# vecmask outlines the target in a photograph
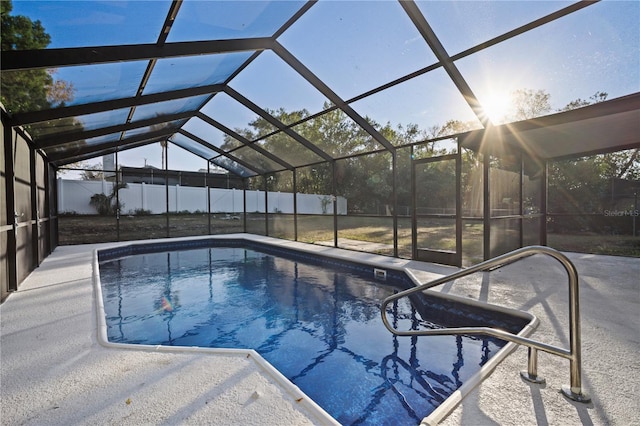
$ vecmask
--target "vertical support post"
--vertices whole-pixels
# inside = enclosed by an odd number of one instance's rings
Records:
[[[32,248],[31,252],[32,258],[32,263],[33,267],[39,266],[40,262],[39,259],[40,255],[39,250],[39,226],[38,195],[38,191],[36,167],[36,150],[29,144],[29,156],[30,178],[30,193],[31,215],[31,225],[32,235],[31,242]]]
[[[581,343],[580,328],[581,330],[579,307],[579,296],[578,273],[573,264],[570,263],[564,267],[573,271],[570,275],[569,313],[570,319],[570,348],[572,355],[570,362],[570,386],[568,389],[564,388],[563,393],[571,399],[581,399],[582,392],[581,379]]]
[[[491,207],[490,202],[491,198],[490,193],[490,154],[484,152],[483,157],[483,232],[483,259],[488,261],[491,257],[491,243],[490,239],[491,223]]]
[[[175,190],[175,205],[176,213],[178,213],[182,211],[183,210],[181,200],[181,189],[182,187],[180,183],[178,183],[174,186]],[[180,181],[180,177],[178,174],[178,181]]]
[[[338,227],[337,204],[337,185],[336,166],[336,162],[334,159],[331,163],[332,177],[332,187],[333,209],[333,216],[334,238],[334,247],[338,248]]]
[[[544,378],[537,376],[537,356],[538,350],[532,347],[528,347],[528,367],[526,371],[521,371],[520,373],[522,378],[530,383],[543,384],[546,382]]]
[[[207,170],[205,180],[205,186],[207,193],[207,205],[208,231],[208,235],[212,235],[211,224],[211,190],[208,184],[210,171],[210,163],[207,159]],[[233,198],[233,194],[232,192],[232,196]]]
[[[265,235],[269,237],[269,223],[268,202],[268,179],[266,175],[263,175],[264,196],[264,201],[265,215],[264,213],[265,221]]]
[[[59,245],[59,220],[58,216],[59,212],[59,206],[58,201],[60,198],[58,192],[58,188],[57,169],[52,171],[56,172],[55,173],[54,185],[51,185],[51,180],[49,181],[50,185],[48,192],[51,191],[53,195],[50,195],[50,220],[52,220],[51,229],[51,251]],[[51,168],[53,166],[50,165],[47,167]]]
[[[114,183],[116,192],[116,237],[117,241],[120,241],[120,206],[119,191],[120,175],[118,171],[118,150],[116,147],[115,156],[115,179]],[[103,173],[104,175],[104,170]]]
[[[548,160],[544,160],[542,168],[542,175],[540,181],[541,200],[541,204],[540,209],[542,213],[540,228],[540,233],[539,237],[541,245],[547,245],[548,241],[547,236],[548,208]]]
[[[461,178],[462,168],[462,160],[461,149],[459,146],[455,161],[456,187],[455,225],[456,229],[455,235],[456,241],[456,266],[461,267],[462,265],[462,201],[461,188],[462,182]]]
[[[524,228],[526,219],[524,215],[524,190],[525,176],[524,169],[525,171],[524,162],[524,155],[520,152],[520,165],[519,198],[519,224],[520,222],[519,231],[519,248],[524,246]]]
[[[570,328],[569,333],[571,357],[570,362],[570,386],[562,386],[562,392],[566,398],[579,402],[588,402],[591,400],[589,396],[583,392],[581,381],[581,328],[579,306],[579,282],[578,273],[574,265],[565,257],[557,259],[563,264],[569,275],[569,306]]]
[[[412,259],[417,259],[418,248],[417,245],[417,231],[418,233],[417,224],[417,187],[415,167],[416,167],[414,159],[414,146],[411,146],[411,212],[412,234]]]
[[[391,151],[392,159],[392,189],[393,211],[393,240],[394,252],[393,256],[398,258],[398,207],[397,184],[398,181],[397,176],[398,172],[397,163],[397,150]]]
[[[4,140],[5,178],[6,192],[5,194],[6,198],[5,202],[7,223],[12,225],[12,231],[7,232],[7,280],[7,291],[11,292],[18,290],[17,273],[17,221],[15,207],[15,179],[13,130],[7,123],[3,122]]]
[[[164,140],[164,144],[163,155],[164,169],[165,191],[165,198],[166,220],[166,237],[170,237],[170,227],[169,208],[170,204],[169,203],[169,188],[168,157],[168,142]]]
[[[243,232],[247,233],[247,199],[246,192],[247,182],[247,178],[243,178],[243,228]]]
[[[45,219],[48,225],[48,231],[46,235],[45,245],[46,255],[51,254],[52,250],[52,245],[51,230],[53,226],[53,220],[51,216],[50,199],[50,168],[48,164],[45,159],[43,168],[44,194],[44,209]]]
[[[528,360],[528,371],[531,376],[536,377],[537,375],[537,349],[532,347],[529,347]]]
[[[295,167],[292,172],[293,176],[293,199],[294,221],[294,241],[298,241],[298,219],[297,196],[297,170]]]

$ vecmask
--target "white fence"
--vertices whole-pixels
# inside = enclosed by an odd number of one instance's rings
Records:
[[[114,183],[105,181],[73,180],[58,179],[58,209],[60,213],[89,214],[97,214],[96,209],[89,204],[93,194],[111,194]],[[122,214],[135,214],[138,209],[157,214],[166,213],[166,190],[164,185],[140,184],[129,183],[126,188],[121,189],[118,194],[122,209]],[[201,187],[176,186],[168,186],[169,212],[207,212],[207,188]],[[245,211],[243,191],[235,189],[209,188],[211,213],[241,213]],[[299,214],[333,214],[333,199],[331,195],[297,193],[297,208]],[[294,213],[293,193],[268,192],[268,209],[270,213]],[[265,191],[246,190],[247,213],[265,213]],[[338,214],[345,215],[347,211],[347,200],[343,197],[336,197]]]

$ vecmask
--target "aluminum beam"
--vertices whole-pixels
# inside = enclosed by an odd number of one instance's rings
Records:
[[[258,38],[202,41],[168,43],[161,46],[155,43],[147,44],[69,48],[45,49],[38,50],[2,51],[1,55],[0,70],[5,71],[10,71],[49,68],[57,68],[71,66],[156,59],[174,57],[227,53],[263,50],[271,48],[273,42],[271,38]]]

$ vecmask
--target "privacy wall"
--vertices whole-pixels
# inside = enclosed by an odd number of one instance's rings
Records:
[[[0,152],[0,198],[2,207],[0,211],[0,296],[3,301],[11,291],[17,290],[18,286],[27,276],[52,250],[52,222],[55,217],[50,206],[49,181],[50,170],[42,156],[30,146],[23,136],[4,124],[6,119],[3,113],[2,128],[2,148]]]
[[[211,188],[170,185],[166,188],[162,185],[128,183],[126,187],[119,190],[118,194],[122,213],[131,215],[142,212],[149,214],[164,214],[167,210],[165,191],[169,194],[168,211],[172,213],[202,213],[206,212],[217,213],[245,213],[244,201],[246,196],[246,212],[265,213],[264,191],[250,190],[245,191],[234,189]],[[73,180],[57,179],[58,195],[58,206],[60,213],[85,215],[98,213],[91,203],[91,197],[97,194],[111,194],[114,183],[105,181]],[[332,195],[320,194],[307,194],[297,193],[297,214],[333,214],[333,208],[328,208],[327,200],[333,200]],[[294,214],[293,194],[284,192],[268,192],[267,207],[270,213]],[[347,215],[347,200],[343,197],[336,197],[338,214]],[[210,210],[207,207],[207,189],[210,194]]]
[[[6,199],[6,191],[5,154],[5,127],[3,121],[0,133],[0,200],[2,203],[0,210],[0,300],[4,300],[7,294],[8,286],[8,271],[9,267],[8,258],[8,241],[7,236],[9,231],[12,231],[12,227],[8,225],[7,216]]]

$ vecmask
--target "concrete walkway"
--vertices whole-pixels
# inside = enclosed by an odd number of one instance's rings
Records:
[[[0,307],[1,329],[0,352],[1,371],[0,380],[0,425],[126,425],[177,424],[274,425],[332,424],[331,420],[295,387],[283,383],[254,351],[216,354],[206,351],[156,351],[115,349],[102,346],[98,343],[95,303],[92,280],[92,251],[101,245],[59,246]]]
[[[560,394],[561,387],[569,384],[569,361],[559,357],[540,352],[538,358],[538,374],[546,379],[546,385],[529,384],[520,378],[519,371],[527,369],[527,348],[520,347],[500,364],[488,379],[466,396],[462,402],[441,424],[449,426],[462,425],[563,425],[640,425],[640,259],[586,254],[567,253],[579,272],[583,371],[583,387],[593,400],[590,404],[572,403]],[[568,287],[564,269],[552,258],[537,255],[492,272],[478,274],[451,284],[447,283],[440,290],[531,312],[540,319],[540,325],[531,338],[569,349]]]
[[[0,307],[1,330],[0,341],[0,424],[7,425],[117,424],[122,425],[161,424],[282,425],[327,424],[331,422],[318,407],[296,388],[285,383],[251,351],[215,354],[204,351],[174,352],[115,349],[99,345],[96,333],[97,324],[92,281],[92,251],[100,245],[58,247]],[[540,352],[538,373],[547,379],[547,385],[530,385],[520,379],[519,372],[527,366],[526,348],[519,348],[510,355],[441,422],[446,425],[632,425],[640,419],[639,391],[640,353],[640,259],[576,254],[568,254],[580,272],[583,346],[583,385],[594,401],[587,405],[568,402],[559,392],[560,387],[569,383],[569,361]],[[554,259],[535,256],[489,273],[477,274],[436,289],[531,312],[540,318],[541,324],[532,337],[551,344],[568,347],[567,285],[563,269]],[[450,272],[452,268],[380,257],[385,263],[404,264],[425,280]],[[378,256],[347,251],[347,257],[366,257],[369,262]],[[317,251],[325,252],[329,248],[317,246]]]

